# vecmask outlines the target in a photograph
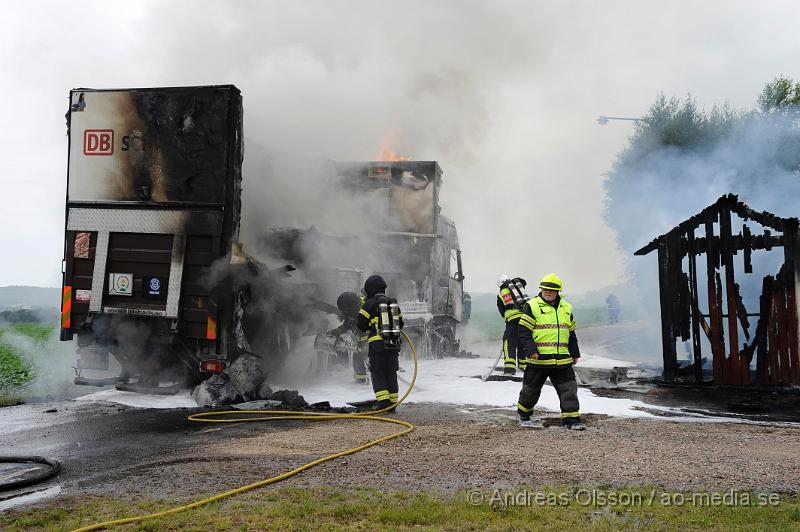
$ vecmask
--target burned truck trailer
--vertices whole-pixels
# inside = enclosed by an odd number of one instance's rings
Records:
[[[356,235],[337,236],[327,233],[325,226],[306,229],[275,229],[266,234],[262,243],[283,259],[297,266],[316,285],[319,298],[332,303],[342,291],[360,292],[367,276],[377,272],[387,280],[390,294],[398,299],[408,332],[422,355],[429,357],[449,356],[460,352],[456,333],[458,325],[467,321],[469,314],[469,295],[463,291],[464,277],[461,260],[461,251],[455,224],[440,213],[439,194],[442,183],[442,170],[436,161],[404,161],[334,162],[330,170],[338,192],[346,199],[341,202],[356,210],[363,229]]]
[[[119,382],[138,375],[140,384],[154,386],[169,367],[176,367],[194,382],[204,373],[221,371],[232,347],[233,293],[209,285],[207,278],[213,264],[229,254],[239,235],[242,147],[242,101],[240,91],[233,85],[218,86],[110,90],[76,89],[71,92],[67,117],[69,144],[61,324],[61,340],[67,341],[77,337],[79,382],[82,369],[107,369],[109,353],[118,360],[122,368]]]

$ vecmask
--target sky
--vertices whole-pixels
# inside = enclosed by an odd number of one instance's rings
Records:
[[[245,139],[269,158],[355,160],[373,160],[388,138],[396,152],[418,160],[438,160],[443,169],[442,212],[455,221],[461,241],[467,291],[493,291],[499,273],[535,279],[554,271],[564,279],[566,292],[578,293],[624,281],[627,255],[618,249],[614,233],[603,221],[603,178],[632,131],[630,122],[595,123],[598,115],[634,117],[644,114],[659,92],[682,97],[691,93],[704,108],[725,100],[737,107],[752,107],[763,85],[779,75],[800,79],[800,5],[792,1],[741,2],[737,1],[419,1],[189,2],[164,0],[126,3],[85,1],[76,3],[32,1],[5,6],[0,21],[0,93],[6,126],[0,129],[0,180],[2,184],[0,285],[60,286],[68,142],[64,118],[70,89],[221,84],[234,83],[244,94]],[[268,174],[251,165],[243,178],[246,209],[273,209],[297,204],[300,213],[285,223],[311,224],[311,212],[303,214],[303,196],[285,183],[300,177]],[[243,232],[258,230],[248,225],[246,211]],[[645,234],[642,245],[656,235]]]

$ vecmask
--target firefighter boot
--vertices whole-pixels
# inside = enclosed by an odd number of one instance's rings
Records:
[[[525,418],[520,416],[519,421],[519,426],[523,428],[534,428],[532,429],[544,428],[543,422],[537,417],[532,417],[534,418],[529,417]]]
[[[393,404],[390,400],[386,399],[378,401],[377,401],[375,405],[375,410],[382,410],[388,407],[391,407]],[[391,408],[388,412],[394,412],[395,408]]]

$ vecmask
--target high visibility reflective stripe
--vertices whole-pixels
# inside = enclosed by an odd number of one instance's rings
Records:
[[[528,413],[533,411],[533,408],[527,408],[521,404],[519,402],[517,405],[517,408],[521,411]]]
[[[374,336],[373,336],[368,339],[368,343],[372,343],[374,341],[383,340],[383,337],[380,335],[376,335]]]
[[[562,418],[565,418],[578,417],[580,416],[579,412],[562,412],[561,415]]]
[[[375,392],[375,396],[378,401],[384,400],[388,400],[390,395],[388,390],[380,390]]]
[[[537,324],[533,327],[536,329],[569,329],[571,325],[564,323],[565,324],[558,323],[560,324]]]
[[[71,320],[72,286],[64,286],[63,289],[62,299],[61,320],[61,327],[66,329],[70,328]]]
[[[398,393],[390,393],[389,396],[389,400],[393,402],[397,402],[399,395]]]
[[[362,309],[360,309],[358,313],[368,319],[372,318],[371,317],[371,315],[364,310]]]
[[[536,325],[536,322],[530,317],[524,314],[522,314],[519,319],[519,324],[524,326],[532,331]]]
[[[568,347],[569,345],[568,343],[560,342],[536,342],[537,348],[544,347]]]
[[[378,321],[379,321],[377,315],[374,319],[373,317],[369,322],[369,325],[377,325]]]
[[[531,359],[527,362],[530,364],[539,365],[563,365],[570,364],[574,361],[572,357],[566,357],[568,358],[556,359]]]
[[[571,355],[567,353],[544,353],[540,352],[539,355],[539,359],[544,360],[550,359],[569,358]]]

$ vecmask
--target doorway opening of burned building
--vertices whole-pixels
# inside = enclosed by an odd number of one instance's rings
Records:
[[[800,384],[800,361],[798,357],[798,284],[800,280],[800,237],[798,219],[780,217],[768,212],[755,211],[735,195],[729,194],[719,198],[715,203],[656,238],[633,254],[643,256],[657,250],[664,374],[664,381],[672,383],[709,383],[726,385],[789,386]],[[685,344],[688,358],[679,358],[677,345],[680,340]]]

